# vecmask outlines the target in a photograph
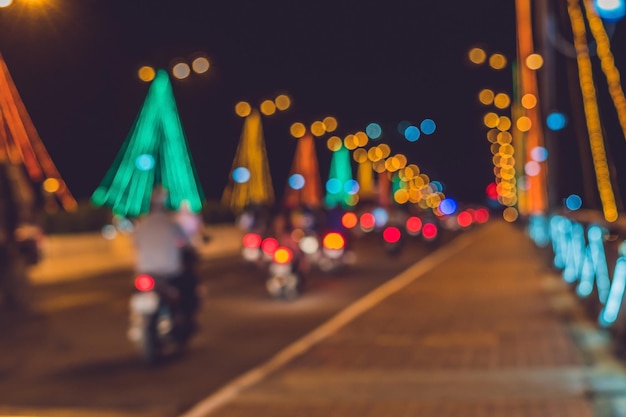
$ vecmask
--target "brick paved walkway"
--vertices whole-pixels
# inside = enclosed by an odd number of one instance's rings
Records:
[[[412,269],[403,274],[409,283],[312,346],[299,347],[303,353],[253,371],[188,412],[185,417],[213,416],[236,417],[358,417],[406,416],[441,417],[581,417],[621,415],[596,399],[593,390],[604,375],[626,387],[624,373],[617,362],[608,367],[594,362],[577,341],[573,329],[580,324],[566,322],[576,304],[570,291],[557,275],[547,269],[538,250],[518,227],[495,221],[457,239],[455,247],[434,261],[432,268]]]

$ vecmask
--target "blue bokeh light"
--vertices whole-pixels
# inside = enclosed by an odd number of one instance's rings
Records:
[[[437,189],[432,191],[438,192],[442,192],[444,191],[444,187],[442,183],[439,181],[431,181],[430,183],[431,187],[435,187]]]
[[[541,146],[538,146],[534,148],[530,151],[532,159],[533,159],[538,162],[542,162],[546,160],[548,156],[548,152],[546,148]]]
[[[421,122],[420,127],[420,129],[424,134],[429,135],[435,132],[436,128],[436,126],[435,122],[431,119],[425,119]]]
[[[374,215],[375,221],[375,226],[377,227],[381,227],[385,225],[388,221],[389,216],[387,211],[383,208],[380,207],[373,209],[372,214]]]
[[[555,131],[563,129],[567,124],[567,117],[563,114],[558,112],[554,112],[547,115],[546,122],[549,129]]]
[[[405,131],[404,130],[404,135],[407,141],[414,142],[418,140],[420,136],[420,132],[418,128],[414,126],[410,125],[412,126],[407,127]]]
[[[626,5],[624,0],[594,0],[594,5],[597,12],[600,17],[604,20],[608,22],[616,22],[622,19],[626,14]]]
[[[382,130],[381,126],[377,123],[370,123],[366,128],[366,133],[369,138],[373,140],[379,139],[380,138],[382,134]]]
[[[566,208],[573,211],[578,210],[582,207],[582,200],[580,196],[573,194],[569,196],[568,196],[565,201]]]
[[[344,187],[345,192],[350,195],[354,195],[358,193],[359,189],[360,189],[358,181],[354,180],[355,179],[350,179],[345,182]]]
[[[232,175],[233,180],[238,183],[246,183],[250,178],[250,172],[247,168],[243,167],[238,167],[233,170]]]
[[[337,194],[341,192],[341,181],[337,178],[330,178],[326,183],[326,189],[329,193],[333,194]]]
[[[155,161],[153,156],[149,154],[140,154],[136,159],[135,164],[138,169],[142,171],[148,171],[155,167]]]
[[[454,199],[450,198],[445,198],[447,199],[442,200],[440,204],[439,205],[439,209],[442,213],[446,215],[450,215],[456,212],[458,205],[456,201]]]
[[[408,127],[412,125],[411,122],[404,120],[400,122],[399,122],[397,126],[397,129],[400,134],[404,135],[405,131]]]
[[[289,177],[288,182],[290,187],[295,190],[299,190],[303,188],[305,184],[305,178],[300,174],[294,174]]]

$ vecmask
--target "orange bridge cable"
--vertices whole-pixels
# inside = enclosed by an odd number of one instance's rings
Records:
[[[601,123],[597,102],[595,85],[592,72],[592,65],[587,44],[585,23],[582,11],[577,0],[568,0],[568,13],[570,18],[579,72],[579,80],[583,101],[583,105],[594,167],[596,175],[596,181],[605,219],[609,222],[617,221],[618,213],[610,177],[610,172],[607,160]]]
[[[624,137],[626,140],[626,98],[623,91],[620,80],[620,74],[615,64],[614,58],[610,46],[610,41],[600,17],[594,11],[594,6],[592,0],[586,0],[585,5],[586,16],[589,23],[589,27],[597,45],[597,54],[601,61],[601,68],[606,77],[610,95],[612,99],[618,115],[618,119],[621,126]]]
[[[10,93],[10,88],[4,88],[0,90],[0,106],[5,123],[8,129],[9,136],[17,146],[22,161],[26,167],[32,180],[39,181],[43,178],[43,174],[37,160],[35,153],[30,145],[25,127],[18,113],[12,96]],[[0,78],[0,86],[2,86],[2,81]]]
[[[44,146],[21,99],[4,61],[0,54],[0,86],[5,86],[0,91],[0,117],[5,127],[5,134],[4,141],[7,147],[10,147],[7,130],[20,154],[21,161],[26,166],[32,181],[42,181],[44,171],[48,177],[55,178],[59,181],[59,189],[55,192],[63,202],[66,209],[76,207],[76,201],[71,194]]]
[[[517,35],[518,57],[518,61],[522,63],[525,62],[525,58],[534,52],[532,27],[531,4],[530,0],[516,0]],[[547,198],[546,193],[546,162],[540,162],[541,170],[538,175],[528,176],[528,189],[527,193],[528,197],[527,202],[530,213],[545,213],[547,206],[546,202]],[[530,151],[536,147],[545,145],[541,129],[539,104],[526,112],[532,123],[532,128],[526,133],[526,151],[523,153],[528,161]],[[520,96],[527,94],[532,94],[536,97],[539,97],[536,77],[536,74],[525,65],[519,65],[520,88]]]

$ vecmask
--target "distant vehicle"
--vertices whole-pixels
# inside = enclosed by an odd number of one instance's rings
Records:
[[[297,298],[303,290],[304,272],[299,268],[300,263],[299,254],[294,254],[293,250],[285,246],[280,246],[274,251],[271,261],[268,266],[268,277],[266,281],[266,287],[270,295],[275,298],[289,301]]]

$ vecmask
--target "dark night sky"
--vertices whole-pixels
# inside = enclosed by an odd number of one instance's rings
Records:
[[[478,45],[513,58],[515,51],[514,0],[461,1],[422,0],[377,2],[349,0],[302,2],[281,0],[268,2],[185,0],[178,1],[146,0],[48,0],[38,9],[28,9],[17,0],[13,6],[0,10],[0,49],[33,121],[62,176],[77,198],[88,198],[98,184],[126,138],[149,87],[137,79],[136,70],[143,64],[166,68],[174,57],[187,57],[199,50],[209,55],[212,65],[209,75],[173,82],[180,115],[204,191],[209,199],[219,199],[226,184],[243,122],[232,109],[242,98],[257,103],[284,91],[293,98],[293,108],[264,121],[266,143],[277,194],[282,194],[296,143],[287,130],[294,121],[310,123],[330,114],[338,119],[340,137],[362,129],[373,120],[381,123],[392,152],[406,152],[410,163],[417,163],[427,175],[446,184],[445,194],[462,200],[482,202],[485,187],[493,178],[491,156],[482,121],[483,108],[477,103],[477,92],[484,87],[511,92],[511,72],[471,67],[466,58],[468,49]],[[417,123],[428,117],[436,121],[438,130],[414,143],[404,142],[394,128],[402,119]],[[324,179],[331,155],[321,141],[318,155]]]

